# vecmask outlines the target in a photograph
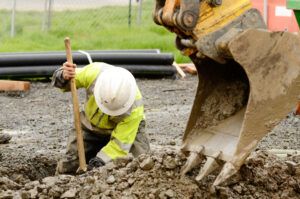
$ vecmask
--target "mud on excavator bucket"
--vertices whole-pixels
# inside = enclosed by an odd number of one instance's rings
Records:
[[[260,13],[251,7],[249,0],[225,0],[221,1],[215,0],[156,0],[156,6],[153,14],[154,20],[157,24],[165,26],[169,31],[177,33],[176,46],[181,52],[191,58],[197,68],[199,80],[197,91],[192,110],[183,139],[182,150],[188,157],[187,161],[182,170],[183,175],[200,164],[206,159],[205,163],[195,180],[200,180],[218,168],[223,167],[212,186],[219,185],[238,171],[248,156],[266,134],[296,106],[300,92],[300,37],[297,33],[281,32],[268,32]]]

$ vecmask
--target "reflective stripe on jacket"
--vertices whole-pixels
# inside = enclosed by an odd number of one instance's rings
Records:
[[[144,107],[142,103],[142,95],[137,87],[136,101],[128,112],[120,116],[113,117],[103,113],[101,111],[97,105],[93,93],[93,88],[95,84],[95,81],[102,71],[110,67],[115,67],[108,64],[95,62],[82,68],[76,68],[76,73],[75,80],[77,88],[87,88],[87,100],[85,106],[85,116],[88,121],[96,128],[111,132],[111,138],[107,145],[101,149],[97,156],[105,162],[107,162],[113,159],[126,156],[130,150],[133,143],[134,143],[139,126],[140,122],[144,119]],[[60,78],[54,75],[53,78]],[[65,90],[69,90],[68,88],[64,88]],[[55,85],[55,79],[53,84]]]

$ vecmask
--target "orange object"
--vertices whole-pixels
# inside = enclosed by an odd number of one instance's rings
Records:
[[[274,31],[282,31],[297,32],[300,30],[299,29],[293,10],[289,9],[286,8],[286,0],[268,0],[267,3],[267,25],[269,30]],[[264,16],[264,1],[260,0],[251,0],[253,7],[257,9],[261,12],[262,16]]]
[[[20,81],[4,80],[0,80],[0,91],[28,91],[30,88],[30,82],[24,81]]]
[[[183,71],[193,75],[196,75],[197,74],[197,70],[194,64],[192,63],[185,63],[181,64],[178,64],[179,66]]]
[[[300,115],[300,103],[299,101],[296,111],[296,115]]]

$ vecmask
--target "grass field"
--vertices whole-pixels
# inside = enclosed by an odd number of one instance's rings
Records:
[[[109,7],[109,6],[96,9],[74,11],[52,12],[52,18],[51,29],[48,31],[42,31],[43,12],[17,12],[15,25],[16,35],[12,39],[10,36],[10,11],[0,11],[0,17],[1,21],[0,26],[0,52],[46,51],[59,50],[64,50],[63,40],[67,36],[71,37],[72,47],[75,50],[116,49],[159,49],[163,52],[170,52],[174,53],[177,62],[189,62],[188,57],[183,57],[175,47],[175,34],[169,32],[164,28],[155,24],[152,19],[152,13],[154,5],[154,1],[146,1],[143,5],[143,16],[141,25],[137,25],[135,20],[137,12],[133,9],[132,16],[132,22],[130,28],[128,25],[128,6]]]

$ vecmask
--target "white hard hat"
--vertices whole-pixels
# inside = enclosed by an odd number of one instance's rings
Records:
[[[99,76],[96,81],[94,89],[94,94],[95,100],[98,106],[102,112],[108,115],[112,116],[116,116],[121,115],[128,111],[133,104],[134,103],[137,90],[137,85],[135,79],[131,73],[127,70],[123,68],[119,67],[112,67],[103,71]]]

